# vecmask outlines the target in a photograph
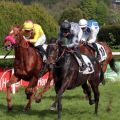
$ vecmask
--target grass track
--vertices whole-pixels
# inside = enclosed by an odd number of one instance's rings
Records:
[[[63,96],[62,105],[63,103],[62,120],[120,120],[120,82],[116,82],[112,83],[113,82],[107,82],[105,86],[101,85],[100,88],[100,99],[98,116],[94,115],[94,105],[92,106],[89,105],[87,100],[85,100],[83,96],[82,89],[79,87],[75,89],[70,91],[66,91],[64,95]],[[38,103],[33,102],[31,111],[26,112],[22,112],[23,108],[27,101],[26,102],[26,97],[24,93],[24,88],[22,88],[14,95],[12,95],[13,99],[14,108],[12,112],[8,113],[7,111],[6,102],[6,94],[3,92],[0,93],[0,120],[56,120],[57,116],[57,114],[56,112],[52,112],[48,110],[53,100],[55,94],[54,89],[52,89],[48,92],[45,95],[41,103],[37,104]],[[111,108],[111,111],[108,112],[107,110],[108,106],[112,107]],[[111,99],[111,105],[109,105],[109,103]]]

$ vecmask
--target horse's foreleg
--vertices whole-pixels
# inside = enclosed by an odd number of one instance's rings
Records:
[[[99,113],[98,112],[98,108],[99,98],[99,92],[98,87],[99,86],[95,85],[92,84],[91,86],[93,90],[94,94],[95,102],[95,114]]]
[[[58,120],[62,120],[61,119],[62,105],[61,103],[62,97],[62,93],[60,96],[59,94],[57,107],[58,109]]]
[[[32,100],[33,100],[35,96],[37,91],[37,87],[33,87],[35,88],[31,89],[31,93],[29,94],[27,94],[27,98],[28,100],[27,104],[24,109],[26,111],[30,109],[31,108]],[[26,89],[27,89],[27,88],[26,87]]]
[[[57,106],[58,114],[58,120],[61,120],[61,116],[62,108],[61,99],[62,101],[62,95],[65,90],[66,90],[69,80],[66,79],[66,80],[61,87],[58,92],[56,99]]]
[[[14,74],[13,74],[10,79],[10,81],[6,84],[7,90],[7,96],[6,97],[7,101],[8,111],[11,111],[12,109],[12,104],[11,91],[11,85],[19,81],[21,79],[16,78]]]
[[[52,74],[53,76],[52,72],[48,74],[50,75],[49,76],[47,82],[44,87],[42,91],[42,93],[41,91],[35,99],[36,103],[39,103],[40,102],[42,98],[44,93],[47,92],[50,87],[50,84],[53,77]]]
[[[26,111],[30,109],[31,107],[32,101],[35,96],[35,95],[37,91],[37,86],[36,88],[38,79],[39,78],[33,77],[29,83],[28,87],[25,89],[25,92],[28,100],[27,104],[24,109]]]

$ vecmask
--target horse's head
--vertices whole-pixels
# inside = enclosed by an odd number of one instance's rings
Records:
[[[16,43],[16,37],[18,34],[20,30],[20,27],[18,26],[14,26],[13,28],[12,26],[7,36],[5,37],[4,42],[4,46],[6,50],[11,50]]]
[[[58,56],[58,45],[56,44],[56,40],[54,39],[52,39],[48,42],[50,43],[48,44],[46,52],[47,54],[49,64],[55,64],[56,60]]]
[[[12,36],[9,35],[5,37],[4,44],[5,50],[9,51],[10,50],[11,50],[16,43],[15,38]]]
[[[26,42],[26,38],[24,37],[24,33],[21,28],[22,27],[16,26],[15,26],[11,28],[9,33],[8,36],[5,37],[4,44],[6,50],[10,50],[14,47],[12,46],[20,46],[24,48],[28,48],[28,42]]]

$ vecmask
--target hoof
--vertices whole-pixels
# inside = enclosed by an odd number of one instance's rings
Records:
[[[51,106],[49,109],[52,111],[56,111],[58,109],[55,107]]]
[[[57,111],[57,104],[55,103],[53,103],[49,109],[52,111]]]
[[[12,107],[8,107],[8,112],[12,111],[13,107],[11,106]]]
[[[30,107],[24,107],[23,111],[27,112],[28,111],[32,108]]]
[[[89,101],[90,106],[91,105],[95,104],[95,100],[90,100],[92,101]]]
[[[38,103],[42,102],[41,101],[41,99],[39,98],[35,98],[35,102]]]

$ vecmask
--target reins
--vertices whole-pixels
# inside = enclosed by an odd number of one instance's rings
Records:
[[[10,53],[13,49],[13,46],[12,48],[4,57],[4,61],[6,58]]]

